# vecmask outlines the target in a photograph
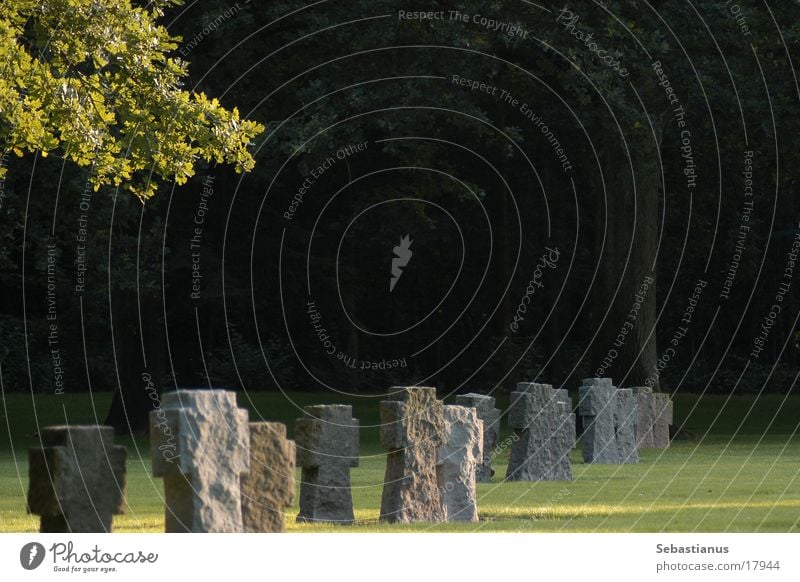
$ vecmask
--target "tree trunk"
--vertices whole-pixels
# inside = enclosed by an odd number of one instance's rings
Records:
[[[139,308],[134,291],[128,290],[113,291],[111,296],[115,355],[117,367],[117,386],[104,424],[114,427],[115,433],[120,435],[141,436],[148,434],[149,424],[149,412],[156,407],[161,389],[161,379],[164,369],[164,337],[159,314],[159,303],[156,297],[141,296],[141,329],[139,325]]]
[[[592,374],[601,377],[611,377],[617,386],[634,386],[649,385],[658,391],[656,336],[656,271],[654,263],[658,241],[658,212],[661,183],[659,160],[659,145],[651,136],[637,135],[628,141],[635,174],[635,190],[625,152],[618,144],[604,144],[602,160],[607,190],[598,190],[597,198],[600,208],[595,212],[596,230],[596,253],[606,244],[600,257],[593,312],[594,329],[600,329],[592,348]],[[604,197],[608,204],[607,209],[602,209]]]

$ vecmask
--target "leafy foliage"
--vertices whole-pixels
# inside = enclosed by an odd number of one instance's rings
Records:
[[[228,111],[215,99],[182,88],[187,72],[187,62],[168,56],[180,41],[154,22],[168,5],[180,4],[181,0],[157,0],[137,8],[128,0],[1,0],[0,9],[0,61],[5,63],[0,74],[0,148],[19,154],[38,151],[43,155],[57,151],[80,166],[92,166],[95,191],[104,185],[122,186],[144,201],[155,193],[159,178],[183,183],[194,174],[198,159],[235,165],[237,171],[249,171],[255,163],[247,148],[264,127],[255,121],[241,119],[236,107]]]

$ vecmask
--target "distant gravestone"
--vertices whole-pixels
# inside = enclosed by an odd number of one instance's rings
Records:
[[[164,478],[166,532],[243,532],[241,504],[241,476],[249,471],[248,411],[237,407],[235,392],[221,390],[181,390],[163,395],[161,409],[150,411],[151,452],[154,476]]]
[[[637,424],[636,429],[638,448],[667,448],[670,442],[669,429],[673,422],[673,404],[669,395],[662,393],[653,393],[651,387],[635,387],[637,402]]]
[[[668,448],[670,444],[669,428],[673,423],[673,403],[669,395],[665,393],[653,393],[653,399],[654,415],[655,419],[653,425],[653,448]]]
[[[286,438],[286,425],[278,422],[251,422],[249,426],[250,472],[242,478],[241,499],[243,530],[249,533],[276,533],[283,532],[285,528],[285,509],[293,503],[295,492],[295,469],[296,449],[294,441]]]
[[[555,389],[556,399],[561,406],[562,414],[566,415],[566,422],[562,423],[562,427],[563,433],[562,438],[568,440],[570,449],[574,449],[577,445],[576,428],[576,416],[574,412],[572,399],[569,396],[567,389]]]
[[[506,479],[513,481],[572,480],[572,470],[569,455],[574,439],[574,432],[570,435],[573,426],[566,405],[558,402],[558,395],[551,385],[536,383],[518,383],[515,391],[511,393],[508,420],[518,437],[512,446]]]
[[[331,522],[350,525],[354,520],[350,474],[350,468],[358,466],[359,436],[359,422],[352,417],[352,407],[348,405],[320,405],[304,407],[305,416],[295,422],[295,438],[297,446],[297,462],[302,468],[302,476],[300,496],[300,510],[297,522]]]
[[[483,421],[482,460],[477,469],[476,478],[477,482],[490,482],[492,475],[492,462],[495,447],[499,439],[499,434],[501,411],[495,407],[495,397],[479,394],[471,393],[456,396],[456,405],[475,408],[479,419]]]
[[[616,389],[609,378],[591,378],[584,380],[580,390],[579,412],[583,418],[584,429],[583,444],[583,458],[586,463],[621,464],[639,462],[636,444],[637,400],[631,389]]]
[[[479,419],[475,408],[448,405],[444,407],[445,429],[445,442],[438,452],[438,483],[445,508],[447,521],[470,522],[478,521],[476,481],[476,471],[482,460],[483,436],[483,421]]]
[[[51,426],[40,430],[41,446],[29,449],[29,485],[27,502],[28,512],[40,516],[40,531],[44,533],[98,533],[111,532],[113,515],[124,513],[126,478],[125,471],[126,447],[113,445],[113,427],[90,425],[85,426]]]
[[[442,498],[438,485],[436,466],[438,451],[445,443],[444,404],[436,398],[435,387],[403,387],[392,389],[387,400],[380,402],[381,429],[380,434],[381,443],[388,451],[380,515],[380,519],[387,522],[444,521],[446,516]]]
[[[636,439],[639,448],[654,448],[653,432],[653,428],[655,421],[655,403],[651,387],[636,387],[633,389],[636,396],[637,406]]]
[[[579,390],[579,412],[583,419],[584,432],[583,437],[583,458],[586,463],[599,463],[618,464],[620,460],[617,449],[614,425],[614,419],[616,408],[616,389],[609,378],[585,378]]]
[[[635,426],[637,415],[637,406],[636,397],[631,389],[617,389],[616,394],[616,406],[614,418],[616,436],[617,452],[620,463],[634,463],[638,462],[638,454],[637,450]]]

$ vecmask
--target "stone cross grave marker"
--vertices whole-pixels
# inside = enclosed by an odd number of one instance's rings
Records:
[[[382,444],[388,451],[380,515],[381,521],[394,522],[438,522],[447,519],[437,478],[437,461],[438,451],[445,443],[444,405],[436,396],[435,387],[401,387],[391,389],[388,399],[379,403],[381,421],[380,438]]]
[[[297,446],[297,462],[302,468],[302,474],[298,522],[316,522],[320,521],[347,524],[353,523],[354,519],[350,474],[351,467],[358,466],[359,438],[359,422],[352,417],[352,407],[348,405],[320,405],[304,407],[304,417],[295,421],[295,438]]]
[[[638,452],[637,448],[635,426],[637,418],[637,399],[632,389],[616,389],[615,399],[616,401],[616,406],[614,414],[614,422],[616,437],[618,459],[620,463],[638,463]]]
[[[222,390],[180,390],[163,395],[161,408],[150,412],[151,450],[154,476],[164,478],[166,532],[243,532],[241,504],[241,478],[250,468],[248,412],[237,406],[235,392]]]
[[[244,532],[253,533],[276,533],[283,532],[285,528],[285,510],[293,502],[295,494],[295,475],[296,449],[294,441],[286,438],[287,431],[285,424],[278,422],[250,422],[249,427],[250,459],[250,472],[242,478],[241,505]]]
[[[561,406],[561,413],[567,415],[566,422],[562,424],[562,429],[565,433],[561,436],[570,442],[570,448],[573,449],[577,447],[576,426],[576,415],[574,412],[572,399],[569,396],[567,389],[556,389],[556,400]]]
[[[125,502],[126,478],[126,447],[113,445],[113,427],[92,425],[47,426],[40,431],[41,446],[29,449],[29,485],[27,501],[28,513],[40,515],[40,531],[44,533],[98,533],[111,532],[113,515],[123,513]]]
[[[670,444],[669,428],[673,423],[673,403],[669,394],[663,393],[654,393],[653,396],[654,405],[653,442],[653,448],[668,448]]]
[[[651,387],[635,387],[633,389],[636,396],[637,406],[636,439],[639,448],[654,448],[653,432],[653,428],[655,420],[655,404]]]
[[[583,442],[583,458],[586,463],[621,464],[638,462],[638,457],[635,426],[638,420],[637,399],[632,389],[618,389],[613,386],[610,378],[590,378],[584,380],[580,390],[579,412],[583,418],[584,429]]]
[[[483,434],[483,421],[479,419],[476,409],[462,406],[445,405],[444,409],[445,425],[445,444],[438,450],[438,481],[448,521],[471,522],[478,521],[476,481],[476,472],[482,460]]]
[[[550,384],[526,383],[517,383],[516,390],[511,394],[508,420],[518,438],[512,445],[511,454],[506,476],[507,480],[537,481],[546,480],[572,480],[571,462],[569,456],[572,446],[573,437],[569,436],[570,418],[563,403],[559,403],[557,393]]]
[[[478,482],[490,482],[493,473],[492,468],[492,462],[495,447],[499,439],[499,435],[501,411],[495,407],[495,397],[479,394],[472,393],[456,396],[456,405],[475,408],[479,419],[483,421],[482,462],[478,465],[476,478]]]

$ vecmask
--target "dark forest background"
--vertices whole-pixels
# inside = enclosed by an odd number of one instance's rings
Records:
[[[249,390],[378,392],[396,384],[425,383],[449,391],[489,391],[536,379],[572,389],[600,369],[624,387],[650,382],[663,391],[784,392],[792,387],[798,369],[798,280],[784,277],[800,222],[797,198],[798,136],[798,8],[790,2],[746,9],[748,36],[723,2],[659,2],[657,14],[643,2],[575,3],[578,25],[618,57],[630,73],[625,79],[603,64],[555,19],[562,5],[550,5],[550,13],[523,2],[461,2],[459,10],[515,24],[530,32],[527,38],[494,32],[470,21],[399,21],[398,10],[450,10],[451,3],[327,2],[303,10],[303,2],[233,3],[205,0],[176,7],[164,22],[181,37],[195,87],[268,126],[255,145],[257,168],[243,177],[224,167],[206,167],[185,187],[166,186],[146,206],[124,191],[85,192],[86,174],[54,157],[6,159],[10,171],[0,201],[0,361],[4,391],[55,392],[59,367],[65,392],[118,390],[109,421],[136,431],[152,402],[147,388],[221,386]],[[652,64],[659,60],[685,112],[696,182],[690,187],[681,128]],[[393,247],[410,234],[414,255],[390,294],[389,279]],[[559,250],[556,266],[540,268],[540,283],[515,330],[510,327],[547,248]],[[284,217],[299,187],[329,156],[337,160],[309,187],[291,220]],[[519,110],[523,101],[542,118],[573,166],[566,172],[547,134]],[[453,74],[506,90],[518,104],[452,82]],[[639,292],[640,310],[622,345],[614,345]],[[752,150],[752,197],[745,196],[745,157]],[[688,326],[682,322],[699,282],[705,282]],[[365,149],[336,159],[336,151],[361,142]],[[193,297],[193,263],[201,274],[199,296]],[[778,317],[768,316],[788,280]],[[336,349],[332,355],[314,327],[315,321]],[[769,330],[758,355],[752,353],[765,324]],[[77,289],[79,262],[86,266],[84,289]],[[641,284],[650,277],[655,282],[641,298]],[[84,219],[88,240],[79,240]],[[612,348],[619,354],[604,367]]]

